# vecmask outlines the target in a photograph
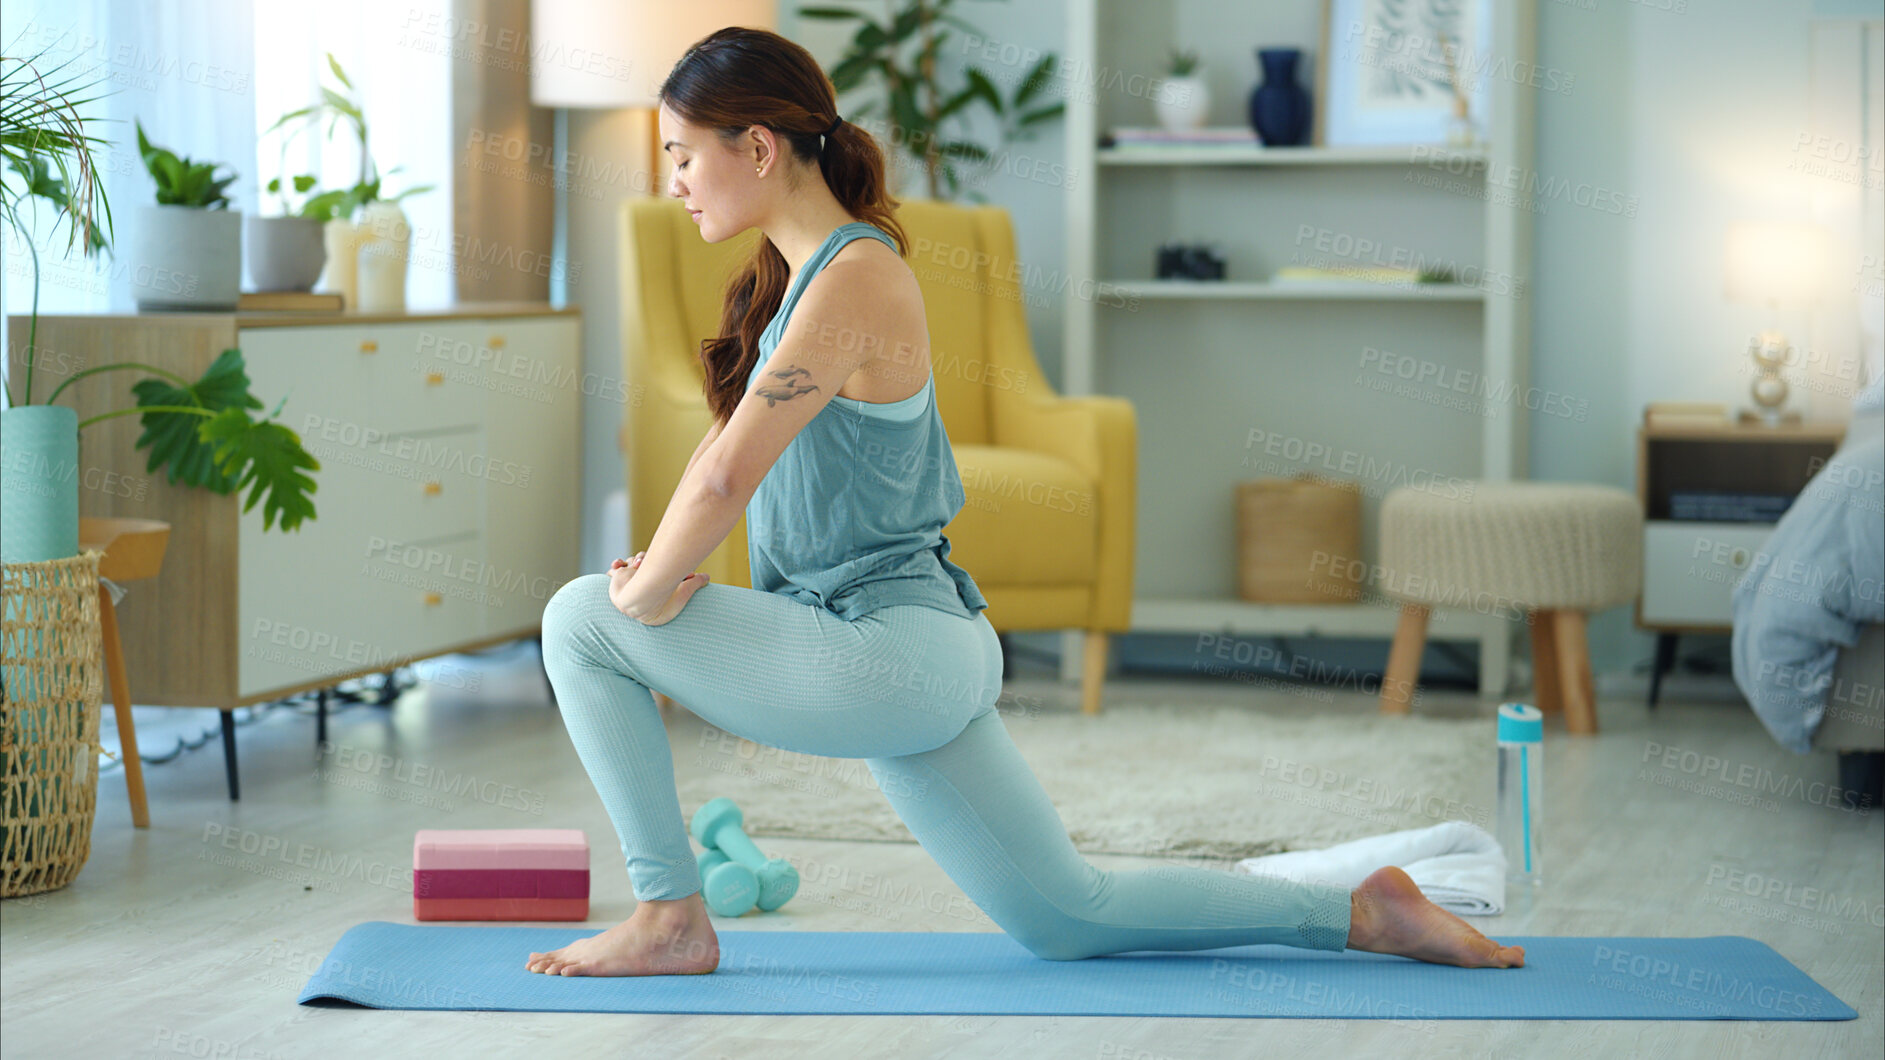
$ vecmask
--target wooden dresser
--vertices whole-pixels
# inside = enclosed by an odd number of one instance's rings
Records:
[[[245,490],[228,495],[168,482],[164,472],[148,472],[149,449],[135,449],[141,416],[128,414],[85,426],[80,439],[80,514],[161,519],[174,528],[161,577],[132,585],[119,611],[125,660],[136,703],[233,709],[434,656],[537,634],[548,597],[580,570],[581,403],[584,392],[579,314],[541,304],[484,303],[391,316],[264,312],[40,316],[33,400],[39,403],[76,370],[114,362],[142,361],[196,381],[223,350],[239,346],[263,417],[286,398],[277,417],[321,464],[312,496],[316,515],[294,531],[263,527],[263,501],[244,513]],[[58,397],[85,418],[136,405],[130,386],[152,373],[118,369],[81,379]],[[23,387],[28,318],[9,319],[9,377],[17,395]]]

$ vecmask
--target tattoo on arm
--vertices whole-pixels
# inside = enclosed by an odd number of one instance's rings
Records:
[[[810,373],[801,367],[793,366],[782,370],[775,371],[769,374],[780,379],[782,383],[763,385],[755,389],[756,393],[768,400],[768,407],[776,407],[777,403],[818,389],[818,387],[809,383]]]

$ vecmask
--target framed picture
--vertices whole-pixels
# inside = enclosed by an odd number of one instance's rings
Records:
[[[1458,97],[1464,97],[1476,139],[1483,139],[1488,128],[1489,80],[1510,65],[1490,52],[1492,37],[1492,0],[1324,0],[1324,21],[1314,142],[1324,145],[1446,144]]]

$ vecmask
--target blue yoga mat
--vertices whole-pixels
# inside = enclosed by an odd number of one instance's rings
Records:
[[[796,1014],[939,1014],[1358,1018],[1416,1022],[1443,1019],[1639,1019],[1846,1020],[1857,1013],[1764,943],[1737,936],[1684,938],[1502,937],[1501,942],[1525,946],[1527,965],[1519,969],[1463,969],[1356,951],[1338,953],[1262,944],[1185,952],[1145,951],[1058,962],[1039,959],[1002,932],[720,931],[721,963],[710,975],[563,978],[526,971],[528,953],[545,952],[598,932],[594,927],[404,925],[376,920],[349,928],[302,990],[300,1004],[342,1001],[375,1008],[598,1012]]]

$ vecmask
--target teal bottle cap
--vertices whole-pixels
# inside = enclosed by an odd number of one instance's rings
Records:
[[[1536,706],[1520,703],[1507,703],[1500,705],[1498,719],[1498,741],[1502,743],[1542,743],[1543,731],[1542,713]]]

